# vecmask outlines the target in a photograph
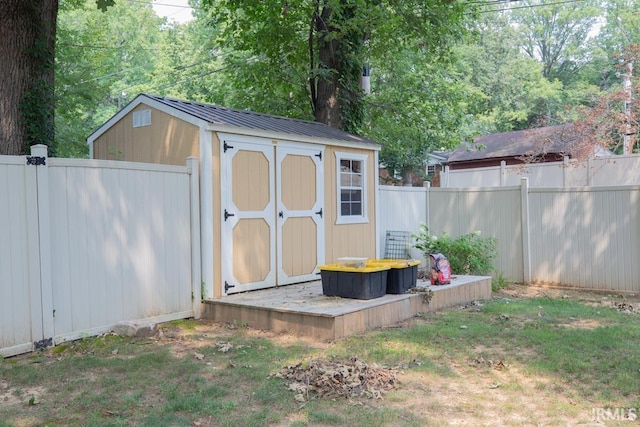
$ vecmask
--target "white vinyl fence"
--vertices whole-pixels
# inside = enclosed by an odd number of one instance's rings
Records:
[[[381,238],[383,242],[386,229],[417,231],[416,223],[425,222],[436,236],[443,232],[455,236],[480,230],[483,236],[496,236],[499,255],[495,264],[498,273],[510,281],[526,283],[540,283],[588,289],[639,292],[640,288],[640,265],[637,261],[640,256],[640,186],[557,188],[529,188],[528,179],[523,178],[520,186],[485,188],[417,188],[410,191],[399,191],[392,187],[380,186],[380,200],[394,200],[380,209]]]
[[[508,165],[503,161],[501,166],[480,168],[451,170],[447,167],[440,173],[441,187],[452,188],[518,186],[522,177],[527,177],[531,188],[561,188],[591,186],[605,186],[640,185],[640,154],[618,156],[603,157],[580,160],[565,158],[564,162],[535,163],[523,165]]]
[[[196,159],[190,159],[185,167],[91,160],[47,158],[45,146],[36,146],[29,157],[0,156],[0,303],[0,355],[8,356],[82,337],[107,332],[118,322],[128,320],[164,321],[199,315],[200,296],[198,171]]]

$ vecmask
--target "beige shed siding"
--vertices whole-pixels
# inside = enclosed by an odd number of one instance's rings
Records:
[[[169,164],[181,166],[185,165],[187,158],[191,156],[199,157],[199,128],[191,124],[144,104],[140,104],[126,115],[106,132],[96,139],[93,144],[94,158],[98,159],[117,160],[152,163]],[[151,109],[151,125],[133,128],[133,112]]]
[[[212,197],[212,205],[213,215],[212,219],[213,234],[214,238],[212,243],[213,247],[213,261],[214,279],[213,287],[214,293],[213,298],[222,298],[222,242],[220,237],[222,233],[221,198],[221,187],[220,189],[221,176],[220,140],[216,132],[212,132],[212,175],[213,185],[211,197]]]
[[[326,253],[325,262],[330,263],[336,262],[339,257],[349,256],[375,258],[376,253],[375,200],[375,178],[377,174],[377,167],[374,163],[375,159],[374,152],[370,150],[351,149],[342,147],[327,147],[325,153],[325,201],[326,209],[325,228],[326,242],[325,249]],[[359,224],[336,224],[338,216],[337,193],[337,171],[336,152],[367,155],[367,192],[368,222]]]

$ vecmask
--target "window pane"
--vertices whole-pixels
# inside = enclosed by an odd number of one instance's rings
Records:
[[[340,167],[342,172],[346,172],[351,171],[351,161],[347,160],[341,160],[340,163]]]
[[[351,206],[351,215],[355,215],[360,216],[362,215],[362,204],[359,202],[355,203],[352,203]]]
[[[347,173],[341,173],[340,176],[340,185],[344,187],[345,186],[351,186],[351,174]]]
[[[344,216],[349,216],[350,214],[350,205],[347,201],[347,203],[343,202],[342,204],[341,202],[341,215]]]
[[[362,175],[360,174],[352,174],[351,186],[356,187],[362,187]]]
[[[352,161],[351,167],[351,171],[355,173],[361,173],[362,169],[362,162],[360,161]]]
[[[350,200],[360,202],[362,199],[361,194],[362,196],[362,194],[361,190],[351,190],[350,196]]]

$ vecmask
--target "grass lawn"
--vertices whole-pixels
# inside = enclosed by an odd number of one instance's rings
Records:
[[[528,425],[634,425],[640,417],[640,303],[639,297],[551,290],[511,285],[494,294],[494,299],[420,316],[404,323],[328,344],[299,337],[273,334],[239,326],[188,320],[161,325],[160,333],[154,338],[127,338],[111,335],[89,338],[35,353],[0,360],[0,426],[262,426],[266,425],[285,426],[349,425],[353,426]],[[315,360],[348,361],[354,357],[372,366],[386,367],[397,375],[398,384],[380,398],[306,395],[304,400],[296,399],[296,392],[289,390],[290,382],[274,375],[289,365],[310,363]]]

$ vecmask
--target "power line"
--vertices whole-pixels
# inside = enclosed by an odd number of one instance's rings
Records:
[[[98,45],[88,44],[85,45],[81,44],[74,44],[60,43],[56,45],[58,46],[71,47],[85,49],[93,49],[114,50],[118,50],[126,48],[123,45],[117,46]],[[131,48],[133,50],[139,50],[156,51],[163,50],[160,48],[147,48],[136,46]]]
[[[198,9],[194,7],[189,5],[182,5],[167,3],[157,3],[152,1],[146,0],[129,0],[130,4],[131,3],[145,4],[153,6],[155,5],[160,6],[173,7],[185,9],[187,8],[195,10]]]
[[[549,3],[533,4],[532,5],[518,6],[501,9],[496,9],[484,10],[478,12],[480,13],[489,13],[505,11],[509,11],[521,9],[531,9],[550,6],[566,4],[571,3],[579,3],[585,0],[564,0],[566,1],[561,1]],[[512,1],[508,0],[502,3],[508,3]]]

